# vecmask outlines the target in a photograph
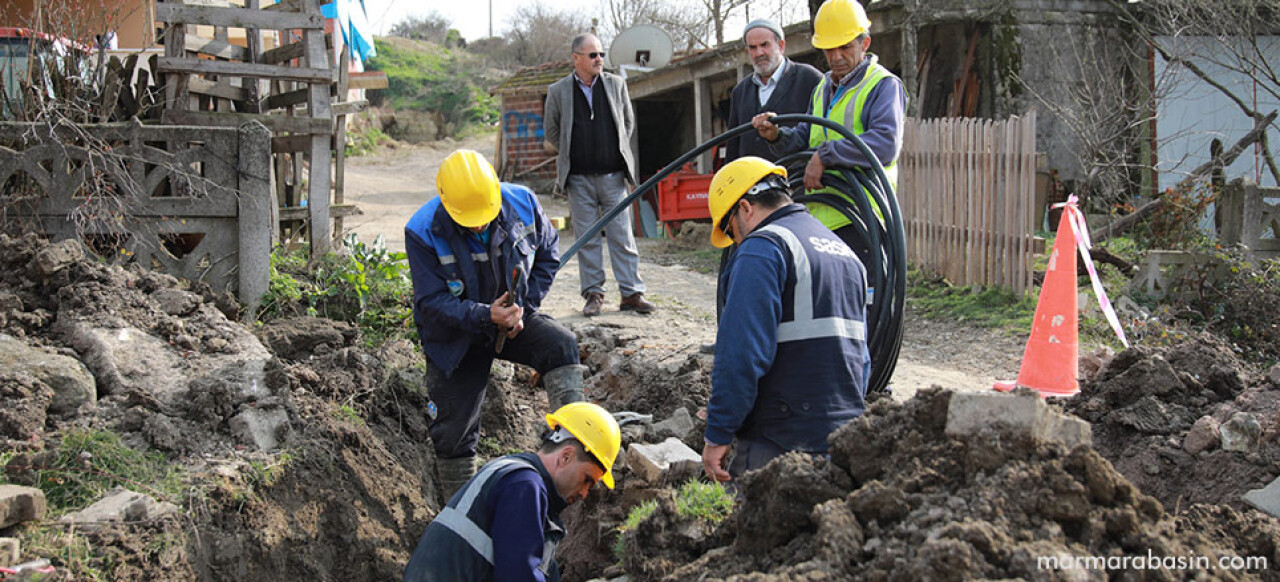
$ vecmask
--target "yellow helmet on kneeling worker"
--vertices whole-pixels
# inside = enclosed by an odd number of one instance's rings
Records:
[[[491,164],[479,152],[464,149],[453,152],[441,163],[436,176],[436,187],[442,203],[450,217],[461,226],[469,228],[485,226],[497,217],[501,208],[500,182]]]

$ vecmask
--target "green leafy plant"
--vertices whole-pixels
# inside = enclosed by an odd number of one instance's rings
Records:
[[[347,133],[346,137],[345,152],[347,156],[352,157],[367,155],[376,152],[382,144],[389,142],[392,139],[379,128],[375,127],[371,127],[363,131]]]
[[[357,409],[348,404],[344,404],[337,408],[334,412],[335,417],[357,425],[365,425],[365,420]]]

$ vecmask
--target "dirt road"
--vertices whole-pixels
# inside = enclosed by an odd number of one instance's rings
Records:
[[[617,287],[609,273],[605,313],[588,321],[580,312],[582,301],[578,294],[578,270],[575,259],[561,271],[542,309],[574,328],[588,323],[625,328],[649,344],[683,346],[690,350],[715,340],[715,277],[678,266],[665,266],[643,260],[665,250],[665,240],[640,239],[641,273],[648,289],[647,296],[659,306],[659,311],[649,316],[617,312]],[[349,218],[344,226],[366,242],[382,234],[389,249],[404,250],[403,226],[413,211],[435,195],[434,180],[439,163],[452,150],[462,147],[474,149],[493,159],[494,137],[484,135],[459,142],[448,140],[423,145],[384,149],[378,155],[348,159],[346,170],[346,200],[359,206],[364,214]],[[908,320],[900,358],[891,384],[895,398],[908,399],[920,389],[935,385],[970,390],[989,390],[994,381],[1015,378],[1022,347],[1017,339],[992,334],[984,330],[911,318],[908,305]],[[539,192],[549,216],[568,216],[567,202]],[[561,247],[565,248],[574,241],[571,231],[561,232]]]

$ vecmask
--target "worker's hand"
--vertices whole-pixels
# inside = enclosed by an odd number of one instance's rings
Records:
[[[776,141],[779,131],[778,126],[771,122],[771,118],[777,115],[775,112],[766,112],[754,116],[751,121],[752,125],[758,132],[761,137],[770,142]]]
[[[510,292],[508,291],[490,306],[491,321],[496,325],[502,328],[512,328],[519,324],[522,326],[523,309],[519,306],[514,304],[510,305],[504,305],[509,300]]]
[[[524,325],[523,318],[520,318],[514,326],[510,326],[507,330],[507,335],[508,339],[514,339],[523,329]]]
[[[718,482],[726,482],[731,480],[731,477],[725,468],[725,461],[728,454],[731,451],[732,445],[716,445],[709,443],[705,443],[702,453],[702,458],[704,469],[704,473],[711,479]]]
[[[812,156],[806,167],[804,177],[804,185],[807,190],[817,190],[822,188],[821,180],[826,168],[818,153],[816,151]]]

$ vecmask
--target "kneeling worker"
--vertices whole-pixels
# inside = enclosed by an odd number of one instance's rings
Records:
[[[611,469],[621,444],[619,425],[606,410],[590,402],[569,403],[546,417],[549,429],[538,452],[503,456],[487,464],[457,492],[423,534],[406,568],[404,582],[506,580],[559,581],[559,568],[554,558],[556,547],[566,533],[559,516],[564,507],[583,499],[598,480],[611,489],[614,485]]]
[[[449,155],[441,164],[436,177],[438,196],[419,209],[405,226],[406,251],[413,282],[413,315],[426,359],[426,381],[437,412],[429,427],[438,462],[439,481],[447,498],[474,474],[474,460],[479,439],[481,411],[494,357],[534,367],[542,376],[551,410],[584,399],[582,367],[575,334],[538,310],[551,285],[559,265],[558,237],[534,193],[524,186],[499,182],[492,166],[477,152],[461,149]]]
[[[789,197],[785,169],[761,158],[747,156],[725,165],[713,178],[710,187],[711,243],[718,248],[739,244],[720,275],[719,287],[726,300],[717,331],[711,393],[707,408],[703,465],[708,478],[725,482],[762,467],[787,451],[826,454],[828,433],[863,413],[870,364],[866,336],[866,271],[851,248]],[[736,438],[737,448],[726,472],[724,463]]]

